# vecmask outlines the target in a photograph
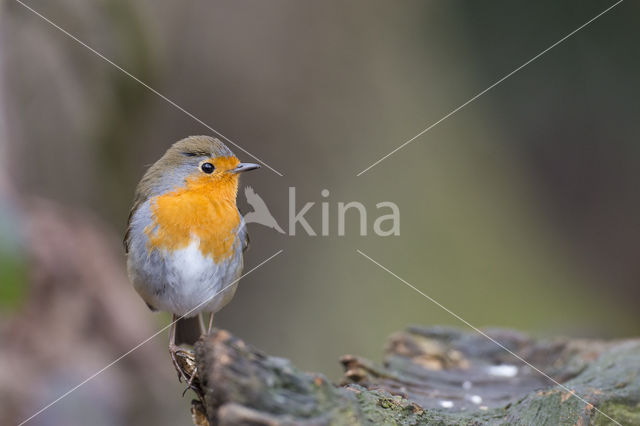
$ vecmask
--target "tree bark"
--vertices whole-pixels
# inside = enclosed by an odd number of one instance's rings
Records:
[[[550,340],[537,340],[511,330],[486,330],[488,335],[563,385],[558,385],[481,335],[443,327],[411,327],[390,337],[382,366],[356,356],[345,355],[341,361],[346,371],[342,384],[333,384],[320,374],[302,372],[285,359],[266,355],[223,330],[217,330],[210,336],[201,338],[195,345],[195,357],[184,364],[196,377],[193,383],[201,397],[201,401],[194,401],[192,410],[194,422],[200,425],[295,425],[426,424],[443,425],[518,424],[526,425],[591,424],[640,424],[640,340],[608,341],[559,338]]]

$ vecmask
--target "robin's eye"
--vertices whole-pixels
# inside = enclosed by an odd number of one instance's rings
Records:
[[[212,174],[215,169],[214,165],[210,163],[206,162],[207,163],[203,163],[201,166],[202,171],[208,174]]]

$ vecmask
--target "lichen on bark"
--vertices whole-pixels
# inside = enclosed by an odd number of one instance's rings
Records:
[[[443,327],[412,327],[390,336],[383,363],[379,365],[357,356],[345,355],[341,360],[345,370],[343,382],[332,384],[321,374],[302,372],[285,359],[266,355],[224,331],[216,330],[211,336],[203,337],[195,344],[196,383],[203,400],[194,402],[193,411],[195,424],[236,425],[355,425],[375,424],[394,425],[571,424],[583,425],[640,424],[640,340],[608,341],[559,338],[547,340],[537,340],[511,330],[486,330],[488,335],[548,375],[551,380],[479,334]]]

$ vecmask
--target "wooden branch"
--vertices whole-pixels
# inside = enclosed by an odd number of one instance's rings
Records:
[[[224,331],[217,330],[211,336],[201,338],[195,345],[196,385],[203,401],[194,401],[193,410],[195,424],[232,425],[420,424],[614,424],[600,410],[622,424],[640,424],[640,340],[612,341],[570,339],[536,340],[510,330],[487,330],[490,336],[558,381],[588,402],[584,402],[562,387],[554,383],[479,334],[441,327],[431,328],[412,327],[391,336],[383,365],[377,365],[363,358],[347,355],[341,359],[346,371],[342,385],[331,384],[323,375],[300,371],[287,360],[266,355]]]

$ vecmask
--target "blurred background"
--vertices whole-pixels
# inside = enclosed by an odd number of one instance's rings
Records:
[[[288,229],[288,187],[296,186],[297,205],[316,202],[307,217],[317,232],[321,226],[320,202],[329,201],[331,236],[309,237],[299,227],[294,238],[253,223],[246,264],[249,269],[282,248],[285,252],[243,280],[233,302],[216,316],[216,324],[271,354],[291,358],[297,366],[339,379],[338,356],[353,352],[379,361],[387,335],[410,324],[462,324],[354,251],[358,248],[474,325],[510,327],[541,336],[564,335],[615,338],[640,334],[640,264],[637,257],[640,246],[640,119],[640,60],[637,29],[638,3],[626,1],[376,167],[357,177],[360,171],[614,3],[602,0],[363,2],[100,0],[31,1],[27,4],[284,174],[282,178],[266,168],[242,177],[263,198],[282,227]],[[213,133],[12,0],[0,0],[0,423],[22,421],[168,323],[168,315],[151,313],[127,282],[122,240],[135,185],[145,171],[173,142],[187,135]],[[166,350],[164,332],[31,421],[38,425],[93,424],[189,424],[189,396],[183,398]],[[400,236],[381,238],[371,232],[380,201],[394,201],[401,210]],[[360,201],[367,207],[369,236],[361,237],[356,214],[348,216],[346,237],[337,237],[337,202]],[[249,210],[241,191],[240,210]],[[241,160],[253,159],[234,148]]]

